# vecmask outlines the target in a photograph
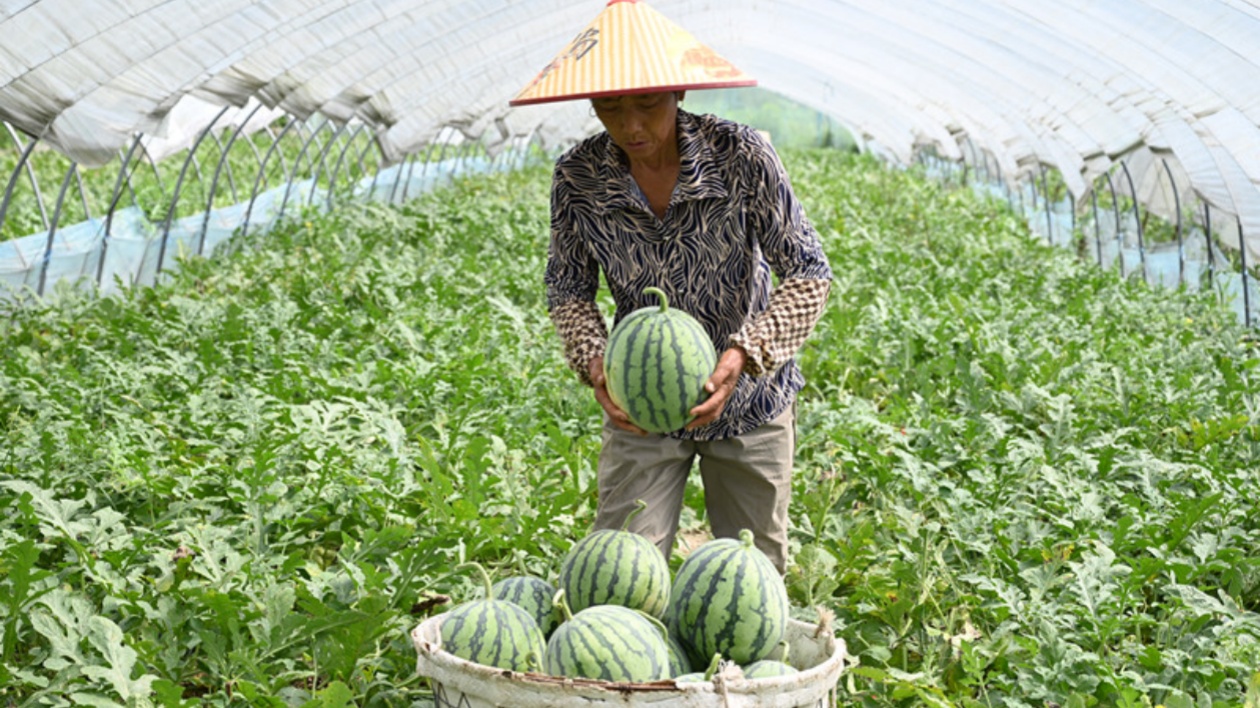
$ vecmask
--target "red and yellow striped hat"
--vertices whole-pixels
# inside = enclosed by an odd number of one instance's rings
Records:
[[[755,86],[757,82],[645,3],[638,0],[610,0],[604,10],[509,103],[514,106],[614,95],[697,89]]]

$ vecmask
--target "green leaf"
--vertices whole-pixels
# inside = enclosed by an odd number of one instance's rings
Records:
[[[325,688],[317,692],[314,698],[302,704],[302,708],[355,708],[355,695],[347,685],[340,681],[333,681]]]
[[[83,667],[84,675],[108,682],[125,703],[147,698],[152,694],[151,684],[157,677],[147,673],[136,679],[131,678],[136,665],[137,652],[123,643],[123,634],[120,628],[109,619],[99,616],[93,616],[89,621],[89,640],[105,659],[106,666],[89,665]]]

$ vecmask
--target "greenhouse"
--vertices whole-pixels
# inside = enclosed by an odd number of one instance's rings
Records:
[[[1260,4],[1253,0],[727,0],[462,0],[0,0],[0,706],[736,706],[1260,708]],[[535,582],[533,606],[506,588]]]

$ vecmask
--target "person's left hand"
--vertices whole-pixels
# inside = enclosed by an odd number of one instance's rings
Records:
[[[747,355],[741,347],[731,347],[723,353],[713,373],[705,384],[705,390],[711,395],[704,401],[689,411],[695,418],[685,427],[688,431],[696,429],[711,423],[719,417],[736,385],[747,359]]]

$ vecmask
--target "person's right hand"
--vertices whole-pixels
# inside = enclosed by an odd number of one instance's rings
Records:
[[[594,386],[595,397],[610,418],[614,425],[623,430],[641,435],[648,435],[646,431],[631,422],[627,414],[614,403],[607,390],[602,356],[597,356],[592,358],[588,366],[589,377]]]

